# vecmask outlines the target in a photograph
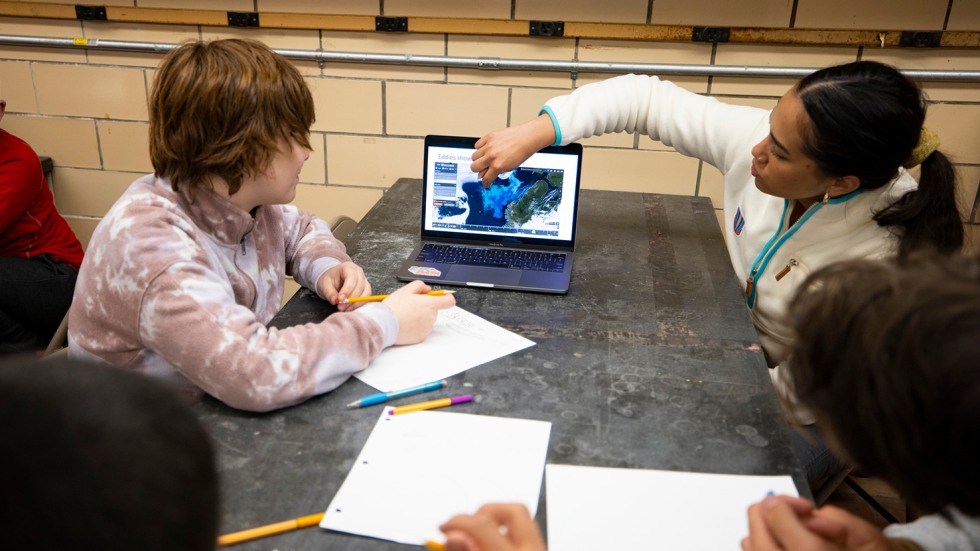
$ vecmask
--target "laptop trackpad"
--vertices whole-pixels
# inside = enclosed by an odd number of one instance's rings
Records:
[[[517,285],[520,281],[522,274],[522,270],[514,269],[486,267],[458,265],[453,265],[449,270],[446,279],[461,282],[467,282],[486,283],[496,285]]]

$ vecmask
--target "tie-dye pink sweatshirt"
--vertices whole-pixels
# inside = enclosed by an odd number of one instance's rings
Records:
[[[235,408],[262,411],[283,407],[331,390],[362,369],[398,336],[397,320],[389,308],[379,303],[367,304],[353,312],[334,314],[322,322],[283,329],[265,327],[278,310],[284,290],[284,274],[291,274],[301,285],[313,289],[322,273],[350,258],[323,221],[290,205],[260,206],[253,217],[211,191],[199,188],[192,203],[185,194],[172,191],[169,182],[150,175],[135,181],[107,214],[93,233],[79,274],[69,320],[69,352],[72,357],[93,358],[168,379],[199,396],[202,390]]]

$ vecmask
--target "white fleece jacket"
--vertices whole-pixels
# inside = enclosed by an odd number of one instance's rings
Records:
[[[754,292],[745,300],[773,370],[769,370],[778,391],[792,402],[780,364],[785,362],[792,337],[786,317],[787,306],[801,282],[813,270],[843,259],[878,257],[895,253],[898,238],[871,218],[918,184],[903,168],[895,180],[875,190],[854,193],[812,206],[792,227],[788,226],[791,202],[758,191],[751,173],[751,148],[769,134],[769,111],[751,107],[730,105],[685,90],[672,83],[648,76],[627,75],[583,86],[571,94],[551,99],[541,111],[549,113],[556,126],[557,143],[564,145],[587,137],[613,132],[639,132],[674,148],[681,153],[703,160],[723,172],[725,185],[724,204],[726,242],[736,275],[743,286],[754,269]],[[809,424],[815,421],[810,413],[797,406],[792,413],[798,423]]]

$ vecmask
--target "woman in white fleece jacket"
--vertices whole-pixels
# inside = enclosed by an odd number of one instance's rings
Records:
[[[727,104],[689,92],[657,77],[627,75],[584,86],[570,94],[549,100],[536,119],[518,126],[492,132],[479,140],[472,167],[488,186],[499,173],[513,169],[540,148],[611,132],[639,132],[716,167],[725,175],[724,213],[727,245],[736,274],[745,286],[747,306],[766,352],[777,391],[790,400],[781,367],[792,339],[785,317],[787,305],[800,283],[811,271],[838,260],[889,255],[929,245],[946,252],[960,249],[964,233],[955,201],[955,175],[947,158],[937,150],[938,137],[922,127],[926,110],[920,89],[896,69],[876,62],[857,62],[823,69],[804,78],[781,98],[773,111]],[[834,471],[833,458],[821,443],[797,437],[797,450],[813,487]],[[798,406],[789,414],[798,425],[812,425],[814,418]],[[904,168],[922,164],[918,185]]]

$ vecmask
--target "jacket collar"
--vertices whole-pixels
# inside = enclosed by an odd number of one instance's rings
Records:
[[[255,224],[255,220],[252,214],[243,210],[224,197],[205,187],[196,188],[192,201],[186,192],[182,191],[177,194],[180,205],[200,229],[212,236],[218,241],[232,245],[240,243],[245,235],[251,231]],[[255,212],[262,208],[258,207]]]

